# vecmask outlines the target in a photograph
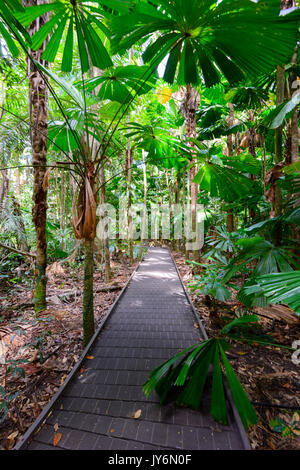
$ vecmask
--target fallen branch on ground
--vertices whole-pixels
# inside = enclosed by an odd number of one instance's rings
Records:
[[[3,244],[1,243],[0,242],[0,247],[16,253],[27,257],[36,258],[36,254],[32,253],[24,252]]]

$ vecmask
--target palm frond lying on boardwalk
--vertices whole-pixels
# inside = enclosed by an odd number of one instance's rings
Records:
[[[248,398],[225,353],[231,347],[229,342],[225,340],[224,336],[235,338],[227,334],[235,327],[244,327],[258,320],[257,315],[246,315],[232,321],[221,330],[219,337],[211,338],[182,351],[171,358],[152,371],[147,382],[143,386],[144,392],[148,397],[154,388],[160,398],[160,403],[164,404],[170,393],[177,386],[181,387],[176,401],[177,405],[189,406],[195,409],[200,409],[204,388],[211,375],[211,403],[210,412],[214,419],[223,424],[228,424],[228,418],[224,384],[225,375],[235,404],[245,429],[257,423],[258,418]],[[239,340],[251,341],[251,338],[243,338],[239,336]],[[212,376],[209,372],[213,368]],[[268,344],[264,340],[262,344]]]

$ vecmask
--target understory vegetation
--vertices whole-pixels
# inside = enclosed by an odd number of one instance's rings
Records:
[[[179,353],[151,372],[143,390],[147,396],[155,390],[164,404],[175,391],[177,405],[201,409],[203,391],[209,389],[212,418],[226,426],[228,421],[225,389],[229,388],[253,449],[299,449],[300,442],[299,352],[300,348],[300,216],[299,107],[300,97],[299,28],[300,11],[295,0],[194,0],[2,0],[0,7],[0,448],[11,450],[62,384],[149,246],[169,246],[209,338]]]

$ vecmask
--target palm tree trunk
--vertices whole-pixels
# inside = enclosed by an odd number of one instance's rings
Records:
[[[298,117],[298,107],[296,107],[293,113],[289,124],[291,137],[291,143],[290,162],[286,163],[293,163],[298,161],[299,157],[299,140]],[[297,75],[294,71],[290,75],[289,79],[290,97],[298,90],[295,86],[296,83],[299,87],[297,80]],[[296,65],[298,62],[298,44],[294,51],[291,62]]]
[[[140,260],[142,256],[143,250],[144,241],[148,238],[148,233],[147,235],[148,228],[147,207],[147,180],[146,163],[145,152],[146,151],[142,150],[143,168],[143,181],[144,199],[143,214],[141,224],[141,240],[139,250],[138,259]]]
[[[9,174],[7,169],[3,169],[0,173],[1,173],[1,178],[0,197],[0,211],[1,209],[1,208],[5,208],[6,206],[8,196],[9,186]]]
[[[192,88],[191,84],[187,84],[185,96],[184,101],[184,112],[186,123],[186,127],[187,139],[196,138],[196,112],[199,106],[200,100],[199,94],[196,89]],[[195,237],[194,242],[197,238],[197,205],[198,185],[195,183],[193,181],[196,175],[196,161],[193,161],[194,165],[190,168],[189,172],[190,180],[191,204],[192,227],[192,231]],[[198,262],[200,254],[199,250],[195,249],[192,253],[193,259]],[[189,143],[190,147],[194,147],[193,143]]]
[[[235,228],[234,225],[234,217],[232,208],[227,209],[227,229],[229,233],[233,232]],[[228,103],[229,109],[229,114],[227,118],[227,123],[229,128],[233,125],[234,121],[234,111],[232,103]],[[232,135],[228,135],[227,138],[227,152],[228,156],[233,156],[233,140]]]
[[[93,284],[94,262],[93,256],[94,254],[94,240],[84,240],[84,275],[83,298],[83,346],[85,347],[93,336],[95,330],[94,321],[94,313],[93,290]]]
[[[30,120],[34,128],[31,128],[32,159],[34,180],[33,185],[33,199],[34,203],[32,212],[36,233],[36,265],[35,304],[35,311],[38,313],[46,308],[46,289],[47,279],[46,275],[47,255],[46,228],[47,200],[47,190],[43,190],[43,181],[46,170],[47,144],[48,120],[48,90],[45,81],[34,64],[30,61],[28,65],[29,73],[29,106]],[[41,28],[48,18],[47,13],[32,22],[28,29],[28,31],[31,36]],[[47,67],[47,64],[41,58],[43,52],[45,48],[46,41],[38,51],[30,51],[33,58]],[[46,3],[45,1],[24,0],[24,6],[29,6]]]
[[[104,251],[104,277],[105,283],[106,283],[110,282],[111,274],[110,258],[109,245],[109,240],[108,235],[103,229],[103,236],[102,243]],[[99,170],[100,193],[100,201],[101,205],[105,205],[106,203],[106,196],[105,177],[105,173],[103,165],[102,164]],[[106,211],[103,215],[103,219],[107,217],[107,212]],[[104,225],[103,223],[102,226]]]
[[[181,173],[179,169],[177,172],[175,184],[175,189],[174,193],[175,203],[176,207],[178,207],[180,200],[180,195],[181,177]],[[180,240],[178,239],[175,240],[175,235],[174,237],[174,241],[177,251],[179,251],[180,247]],[[173,224],[174,228],[174,234],[176,234],[175,225],[175,219]]]
[[[64,233],[65,227],[65,219],[66,199],[66,183],[65,172],[63,171],[61,172],[60,191],[60,228]],[[62,250],[66,250],[66,245],[65,240],[63,235],[62,246]]]
[[[285,67],[286,66],[282,65],[277,66],[276,89],[276,107],[283,103],[285,96]],[[275,165],[279,163],[283,160],[283,125],[275,129],[275,152],[274,161]],[[280,186],[276,183],[279,181],[275,181],[274,196],[272,202],[272,213],[276,216],[282,216],[282,194]],[[295,0],[281,0],[280,9],[284,10],[295,6]],[[280,245],[282,238],[282,228],[280,223],[276,232],[274,241],[276,245]]]
[[[126,153],[126,165],[127,181],[127,185],[128,199],[127,206],[128,236],[129,258],[129,263],[133,265],[133,219],[131,209],[132,211],[132,185],[131,187],[132,179],[132,174],[131,169],[133,160],[132,155],[132,150],[130,147],[130,141],[128,138],[128,143]]]
[[[19,230],[16,230],[17,246],[19,250],[25,252],[29,252],[29,247],[27,242],[25,226],[24,221],[21,210],[20,205],[18,201],[14,195],[11,196],[12,204],[13,214],[17,217]]]

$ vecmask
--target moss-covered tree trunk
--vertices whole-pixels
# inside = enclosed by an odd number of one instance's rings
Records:
[[[46,291],[47,279],[46,275],[47,257],[46,226],[47,200],[47,191],[43,187],[43,182],[46,169],[47,145],[48,119],[48,90],[45,81],[39,71],[31,61],[28,61],[29,83],[29,111],[30,121],[33,126],[31,130],[32,159],[34,180],[33,185],[33,206],[32,215],[36,233],[36,264],[35,268],[36,272],[35,295],[34,303],[36,313],[46,309]],[[28,29],[30,36],[40,30],[48,18],[48,14],[41,16],[31,23]],[[35,60],[47,66],[42,56],[46,43],[45,41],[40,49],[36,51],[31,50],[30,53]],[[24,0],[24,6],[30,6],[47,3],[46,1]]]

